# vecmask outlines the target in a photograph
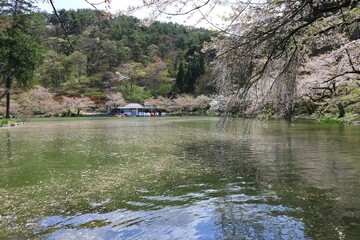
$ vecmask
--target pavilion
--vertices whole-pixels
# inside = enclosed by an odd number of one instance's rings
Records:
[[[123,107],[118,107],[118,112],[127,116],[134,116],[132,117],[143,115],[143,114],[145,111],[145,107],[137,103],[130,103]]]

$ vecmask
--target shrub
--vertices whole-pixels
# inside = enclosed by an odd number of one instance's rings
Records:
[[[2,125],[6,125],[9,124],[9,119],[5,118],[6,119],[2,119],[0,124]]]

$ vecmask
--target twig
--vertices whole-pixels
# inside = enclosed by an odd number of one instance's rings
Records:
[[[0,97],[0,100],[4,98],[8,93],[10,89],[8,87]]]
[[[356,70],[351,58],[350,54],[348,50],[349,49],[345,49],[346,53],[348,57],[348,60],[350,65],[354,72],[355,70],[355,72],[358,70]]]
[[[323,82],[323,83],[327,83],[334,80],[339,77],[349,74],[360,74],[360,71],[359,70],[356,70],[352,71],[347,71],[332,77],[332,78],[329,79]]]
[[[186,15],[199,9],[202,8],[208,4],[209,4],[210,0],[207,0],[205,3],[199,6],[195,6],[195,7],[185,12],[177,13],[172,13],[159,10],[161,11],[159,11],[160,13],[172,16],[177,16]]]
[[[53,2],[53,0],[49,0],[50,3],[53,9],[54,13],[59,21],[62,29],[63,29],[65,34],[65,38],[67,41],[71,49],[74,50],[73,46],[72,45],[68,36],[68,33],[64,25],[62,20],[58,14],[58,13]]]

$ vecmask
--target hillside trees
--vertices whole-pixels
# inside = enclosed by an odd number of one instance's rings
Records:
[[[43,86],[48,87],[58,87],[67,82],[81,82],[83,78],[87,76],[87,56],[79,51],[76,51],[69,55],[60,54],[54,51],[50,50],[45,56],[44,61],[42,65],[38,70],[40,77],[40,82]]]
[[[52,14],[48,16],[48,22],[53,25],[60,25],[60,19],[62,23],[66,30],[69,35],[75,34],[79,34],[84,31],[88,27],[97,23],[98,23],[99,19],[101,13],[98,11],[94,11],[90,9],[70,10],[61,9],[58,12],[59,19],[56,15]]]
[[[168,68],[165,62],[164,62],[159,58],[155,58],[153,62],[148,65],[145,70],[146,74],[146,80],[145,84],[152,93],[153,97],[157,97],[160,95],[165,96],[171,92],[172,88],[171,80],[170,82],[169,79],[169,75]]]
[[[204,42],[210,42],[210,35],[205,33],[195,37],[191,39],[187,42],[188,48],[186,52],[185,51],[185,56],[182,56],[179,64],[178,71],[176,76],[175,89],[176,92],[181,94],[183,93],[194,94],[195,92],[196,86],[199,82],[201,76],[205,74],[206,62],[211,60],[202,50],[204,46],[203,45]]]
[[[47,14],[48,24],[48,45],[53,51],[47,55],[41,76],[49,75],[41,81],[48,86],[59,86],[74,79],[79,79],[77,69],[68,68],[72,65],[69,60],[75,53],[84,55],[81,62],[81,66],[86,65],[86,78],[90,80],[91,87],[97,87],[101,91],[105,91],[109,88],[114,87],[120,89],[125,99],[138,99],[131,97],[134,88],[139,93],[144,93],[150,91],[152,96],[167,96],[172,94],[185,92],[194,93],[196,81],[204,71],[206,62],[201,50],[204,40],[210,40],[211,31],[203,29],[193,29],[173,23],[166,23],[154,22],[148,26],[144,26],[139,19],[118,14],[114,14],[111,18],[103,19],[101,15],[92,13],[94,20],[90,21],[85,13],[97,10],[78,9],[69,11],[62,10],[58,12],[59,20],[51,14]],[[187,87],[180,91],[173,91],[175,78],[181,61],[186,65],[186,71],[188,78],[183,80]],[[64,22],[65,29],[69,28],[68,37],[74,50],[63,47],[66,43],[62,38],[64,34],[59,19]],[[117,73],[126,77],[119,81],[113,81]],[[77,22],[85,22],[85,27],[79,28]],[[122,83],[122,87],[113,85]],[[123,80],[128,78],[130,81]]]
[[[65,68],[63,65],[63,57],[59,54],[58,54],[54,51],[48,51],[46,55],[45,56],[43,64],[38,70],[40,74],[40,80],[41,84],[45,87],[55,86],[59,86],[64,80],[65,76]]]
[[[72,79],[75,79],[75,81],[81,81],[81,78],[85,76],[86,76],[87,64],[87,57],[85,54],[78,51],[74,51],[72,54],[67,57],[66,62],[66,69],[68,69],[68,72]]]

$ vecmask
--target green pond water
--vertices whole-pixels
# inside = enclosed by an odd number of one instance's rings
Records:
[[[0,129],[0,239],[256,239],[360,239],[360,127],[306,123],[264,122],[253,120],[237,120],[225,133],[213,130],[219,119],[215,118],[164,118],[78,119],[31,121],[24,126]]]

